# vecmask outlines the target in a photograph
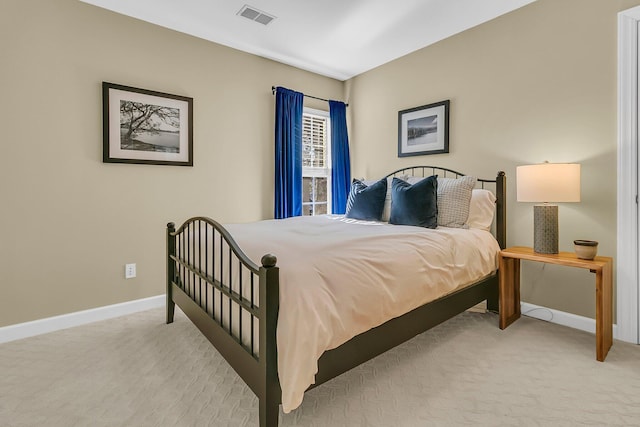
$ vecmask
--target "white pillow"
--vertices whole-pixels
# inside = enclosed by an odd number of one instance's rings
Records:
[[[495,204],[496,198],[492,191],[481,189],[474,189],[472,192],[468,218],[467,223],[470,228],[475,228],[489,231],[491,227],[494,218],[496,206]]]

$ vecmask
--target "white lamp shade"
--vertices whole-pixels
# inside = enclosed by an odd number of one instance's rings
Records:
[[[517,201],[522,202],[580,202],[580,164],[570,163],[544,163],[534,165],[518,166],[516,171],[517,191]]]

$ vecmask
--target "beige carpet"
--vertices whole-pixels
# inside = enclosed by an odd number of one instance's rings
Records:
[[[351,427],[388,426],[595,426],[640,425],[640,347],[615,341],[605,363],[595,361],[595,337],[590,334],[524,317],[505,331],[499,331],[495,314],[465,313],[381,356],[307,393],[302,406],[290,414],[281,414],[281,426],[346,426]],[[258,426],[258,400],[183,314],[177,314],[175,324],[164,325],[164,310],[156,309],[119,318],[0,345],[0,427],[34,426]]]

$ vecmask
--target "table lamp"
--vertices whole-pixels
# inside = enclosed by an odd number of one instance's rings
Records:
[[[549,203],[558,202],[580,202],[580,164],[570,163],[546,163],[541,164],[518,166],[516,171],[517,191],[517,202],[528,202],[543,203],[534,206],[534,252],[548,254],[558,254],[558,206]]]

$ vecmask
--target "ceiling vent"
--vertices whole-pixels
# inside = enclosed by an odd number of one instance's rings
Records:
[[[244,5],[237,14],[238,15],[259,23],[265,25],[267,25],[273,21],[276,17],[268,14],[257,9],[251,6]]]

